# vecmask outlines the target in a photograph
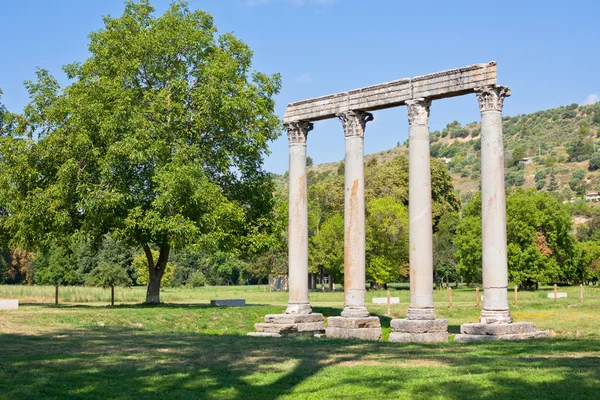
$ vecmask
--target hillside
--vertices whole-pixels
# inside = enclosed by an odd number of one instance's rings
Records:
[[[565,201],[584,196],[586,192],[597,191],[600,187],[600,152],[595,151],[600,149],[600,102],[592,105],[580,106],[573,104],[543,111],[503,118],[505,153],[505,170],[507,187],[513,186],[536,187],[540,190],[554,191]],[[452,121],[441,131],[430,132],[432,157],[443,159],[453,178],[454,185],[464,200],[479,188],[480,153],[480,123],[473,122],[463,126],[457,121]],[[366,163],[372,162],[383,163],[408,150],[406,141],[402,146],[364,156]],[[340,161],[312,166],[310,170],[317,173],[338,171]]]

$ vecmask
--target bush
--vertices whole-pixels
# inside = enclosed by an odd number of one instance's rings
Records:
[[[592,155],[589,162],[588,170],[592,171],[596,170],[600,168],[600,153],[597,152],[593,154]]]
[[[203,271],[197,270],[192,273],[188,281],[188,285],[193,288],[205,286],[206,284],[206,278],[202,272]]]

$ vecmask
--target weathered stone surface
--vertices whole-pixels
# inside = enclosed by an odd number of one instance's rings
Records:
[[[325,326],[323,322],[312,322],[310,323],[284,324],[266,323],[258,323],[254,325],[255,329],[260,332],[269,332],[282,334],[300,332],[310,332],[323,331],[325,330]]]
[[[382,335],[382,331],[381,327],[373,328],[355,328],[333,327],[328,327],[326,330],[326,336],[329,338],[352,339],[356,339],[377,341],[381,340]]]
[[[387,304],[387,297],[383,297],[379,298],[372,298],[372,303],[375,304]],[[398,297],[390,297],[390,304],[399,304],[400,302],[400,298]]]
[[[536,327],[534,323],[528,322],[515,322],[517,323],[503,324],[489,324],[473,323],[461,324],[461,334],[474,335],[496,335],[519,334],[536,332]]]
[[[548,331],[534,331],[536,332],[522,333],[518,334],[496,335],[478,335],[460,334],[456,335],[454,341],[464,343],[481,341],[492,340],[521,340],[537,338],[548,338]]]
[[[218,299],[216,300],[211,300],[211,306],[245,306],[245,299]]]
[[[461,68],[443,71],[413,78],[406,78],[339,93],[291,103],[287,107],[284,118],[285,123],[297,121],[315,121],[330,118],[350,110],[362,110],[367,111],[387,108],[404,105],[407,100],[422,98],[436,99],[461,95],[472,92],[477,88],[496,84],[496,62],[490,62],[483,64],[476,64]]]
[[[246,335],[248,336],[257,337],[276,337],[278,338],[283,336],[277,333],[263,332],[250,332]]]
[[[417,333],[395,332],[391,332],[389,338],[389,342],[410,343],[423,343],[448,342],[448,331],[444,332]]]
[[[264,319],[264,323],[281,324],[308,323],[313,322],[323,322],[324,318],[322,314],[318,313],[313,313],[309,314],[271,314],[265,315]]]
[[[427,333],[448,332],[448,322],[446,319],[424,320],[393,319],[390,324],[391,328],[393,332],[417,334],[423,333]]]
[[[1,299],[0,302],[0,310],[5,310],[18,309],[19,304],[19,300],[15,299]]]
[[[328,317],[328,327],[345,328],[354,329],[377,328],[381,327],[379,318],[374,316],[368,317],[362,317],[358,318],[348,317]]]

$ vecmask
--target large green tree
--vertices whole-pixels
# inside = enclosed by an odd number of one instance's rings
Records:
[[[553,196],[546,192],[538,192],[533,189],[525,190],[518,188],[507,196],[507,244],[509,280],[527,288],[535,287],[539,283],[546,283],[556,280],[570,282],[578,278],[577,265],[573,262],[575,253],[575,241],[570,232],[572,223],[567,207],[559,203]],[[479,281],[481,276],[481,199],[478,194],[467,206],[463,212],[463,217],[457,228],[457,235],[455,239],[459,272],[469,281]]]
[[[223,248],[245,245],[244,240],[235,240],[258,229],[272,206],[272,187],[270,177],[261,169],[268,142],[280,134],[280,122],[274,114],[274,96],[280,89],[279,75],[268,76],[251,70],[252,50],[230,33],[218,36],[211,15],[201,11],[191,11],[184,2],[174,2],[163,15],[157,17],[148,1],[128,1],[120,18],[104,17],[104,28],[90,35],[89,56],[84,62],[67,65],[64,69],[72,83],[62,91],[55,79],[44,70],[38,71],[38,81],[27,84],[32,100],[21,119],[19,131],[26,138],[20,146],[11,143],[21,161],[0,176],[0,184],[16,199],[11,205],[11,227],[15,236],[28,243],[37,242],[47,231],[68,235],[77,230],[95,238],[112,231],[113,238],[143,249],[147,259],[149,277],[146,302],[159,303],[160,284],[171,248],[193,242]],[[20,168],[24,174],[16,180]]]

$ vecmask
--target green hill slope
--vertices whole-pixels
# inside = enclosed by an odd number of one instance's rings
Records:
[[[533,113],[504,118],[505,170],[507,187],[513,186],[536,187],[540,190],[552,191],[557,193],[564,202],[582,196],[587,192],[600,190],[600,144],[600,102],[592,105],[580,106],[576,104]],[[453,179],[454,185],[464,199],[479,188],[480,171],[480,126],[477,121],[463,126],[457,121],[449,123],[442,131],[433,131],[430,135],[432,157],[444,159]],[[377,153],[366,155],[365,162],[383,163],[407,151],[407,142],[401,146]],[[312,167],[311,171],[318,173],[336,173],[341,162],[333,162]]]

